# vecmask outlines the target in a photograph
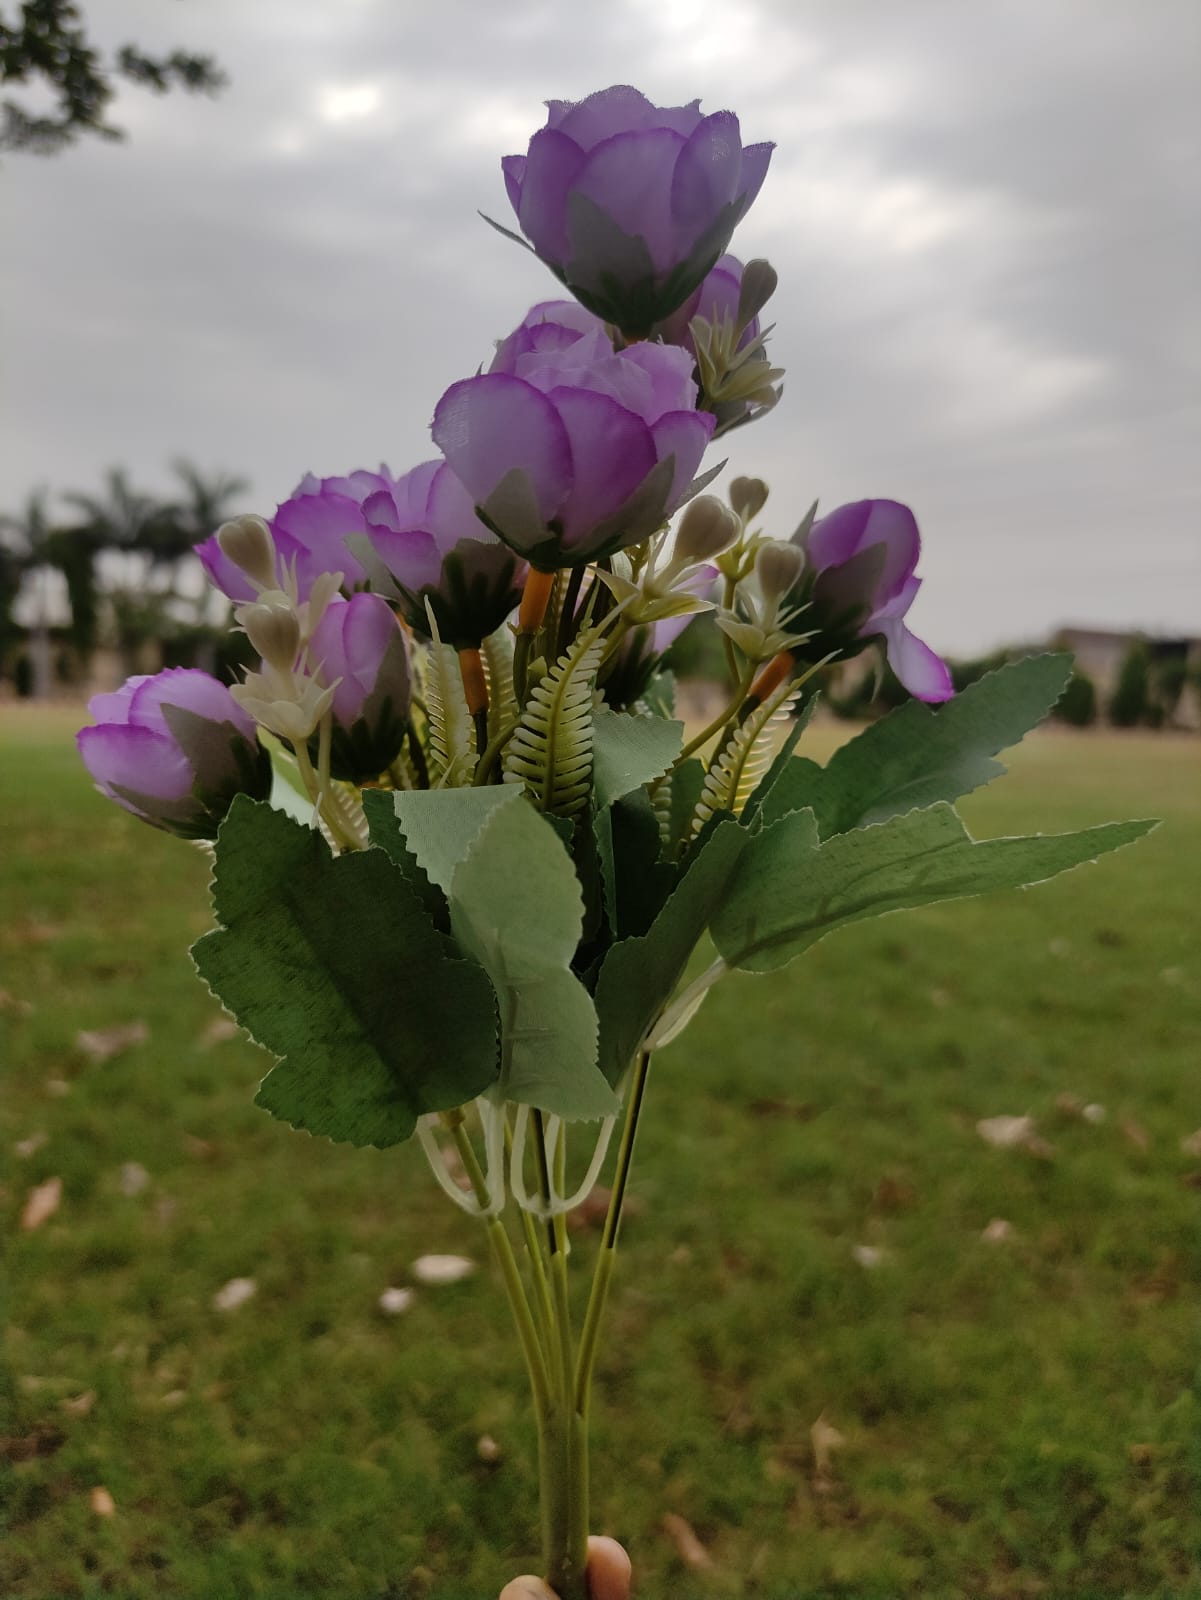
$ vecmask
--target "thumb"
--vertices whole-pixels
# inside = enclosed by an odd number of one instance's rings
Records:
[[[539,1577],[524,1575],[511,1580],[500,1593],[499,1600],[556,1600],[554,1592]]]
[[[588,1540],[587,1575],[591,1600],[629,1600],[631,1589],[631,1564],[629,1556],[620,1544],[608,1537],[590,1536]]]

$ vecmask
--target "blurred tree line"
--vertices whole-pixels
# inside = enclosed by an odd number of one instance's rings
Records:
[[[125,674],[167,665],[199,665],[225,676],[237,661],[241,636],[229,633],[227,612],[204,580],[191,549],[237,510],[249,487],[244,479],[223,473],[205,474],[183,459],[171,464],[180,492],[166,496],[138,491],[120,468],[109,471],[98,493],[71,492],[61,495],[63,514],[52,513],[46,491],[33,493],[19,512],[0,515],[0,677],[8,678],[19,694],[43,697],[59,684],[87,686],[98,648],[114,650]]]

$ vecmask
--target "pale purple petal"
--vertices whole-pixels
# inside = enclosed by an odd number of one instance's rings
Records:
[[[447,463],[441,462],[431,486],[429,497],[430,525],[440,554],[445,555],[464,539],[495,543],[497,538],[476,515],[471,495]]]
[[[677,251],[686,254],[737,195],[741,164],[741,142],[738,118],[731,112],[719,112],[702,119],[678,157],[672,181],[670,204]]]
[[[756,198],[766,177],[775,145],[772,141],[743,147],[738,192],[742,200],[742,216],[748,210]]]
[[[560,513],[566,545],[580,545],[600,522],[615,513],[657,463],[654,443],[645,424],[610,397],[581,390],[563,390],[551,395],[572,444],[573,484]]]
[[[668,513],[675,509],[695,476],[716,424],[716,418],[711,414],[692,411],[670,413],[656,421],[652,428],[657,456],[660,461],[674,455],[673,480],[666,507]]]
[[[252,741],[256,735],[254,721],[237,703],[226,686],[203,670],[177,668],[164,670],[154,676],[143,679],[135,690],[130,705],[128,722],[168,736],[169,728],[162,711],[163,706],[174,706],[216,723],[231,723]]]
[[[322,678],[328,684],[340,679],[332,700],[335,719],[344,727],[352,725],[361,712],[365,701],[374,688],[381,663],[397,629],[397,623],[388,605],[378,595],[358,594],[349,600],[330,604],[314,631],[310,648],[311,659],[320,666]]]
[[[920,537],[915,517],[910,508],[896,501],[883,499],[870,502],[871,509],[861,543],[861,548],[882,543],[886,551],[885,561],[876,588],[875,603],[878,607],[892,599],[914,572],[920,553]]]
[[[856,554],[861,546],[873,503],[867,499],[841,506],[815,521],[805,544],[811,568],[818,571],[843,564]]]
[[[521,228],[543,259],[560,263],[568,259],[570,251],[566,222],[567,195],[583,167],[585,156],[579,146],[561,132],[543,128],[531,140],[517,214]]]
[[[514,213],[519,216],[522,188],[528,159],[523,155],[510,155],[502,158],[501,164],[508,197]]]
[[[572,188],[595,202],[626,235],[643,237],[656,270],[668,272],[675,263],[670,201],[673,172],[685,142],[677,133],[663,127],[642,132],[619,132],[596,146],[589,154]]]
[[[97,694],[87,702],[87,711],[94,721],[120,724],[128,721],[132,701],[138,688],[149,681],[149,675],[140,675],[129,678],[115,691]]]
[[[693,359],[688,352],[675,346],[642,341],[621,351],[621,361],[642,371],[650,381],[651,395],[649,407],[640,413],[650,423],[667,413],[695,409],[697,396]]]
[[[256,599],[257,592],[246,574],[224,554],[218,542],[217,535],[213,534],[193,548],[211,583],[228,598],[237,604],[245,603]]]
[[[639,90],[627,85],[617,85],[594,93],[578,103],[550,102],[548,108],[551,112],[551,124],[568,136],[583,150],[588,151],[620,131],[654,129],[661,125],[662,113]]]
[[[279,506],[271,524],[282,554],[296,557],[296,570],[302,594],[306,593],[319,576],[325,573],[342,572],[348,584],[366,582],[366,574],[345,545],[347,535],[366,532],[366,526],[359,503],[349,497],[323,491],[315,495],[306,495],[288,500]]]
[[[174,801],[185,797],[192,791],[194,776],[191,767],[173,740],[146,727],[109,724],[81,729],[76,737],[79,752],[92,778],[107,794],[130,810],[135,809],[113,791],[119,786],[157,800]]]
[[[949,699],[954,691],[950,673],[944,662],[923,642],[910,631],[899,618],[880,619],[879,626],[872,629],[883,636],[889,665],[900,682],[915,697],[924,701],[937,703]]]
[[[391,529],[383,523],[371,522],[368,529],[371,542],[388,570],[402,586],[414,592],[428,585],[437,584],[441,573],[442,559],[433,534],[423,529]]]
[[[551,402],[529,383],[505,374],[487,374],[452,384],[437,405],[431,432],[434,440],[476,503],[482,504],[510,470],[523,469],[529,475],[541,516],[548,521],[555,515],[570,489],[572,468],[571,449],[566,430]]]

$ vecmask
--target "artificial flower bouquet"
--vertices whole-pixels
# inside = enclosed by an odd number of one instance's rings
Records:
[[[248,515],[223,526],[198,551],[261,661],[231,688],[196,670],[168,670],[95,698],[79,749],[101,791],[153,825],[212,845],[215,927],[192,951],[201,977],[250,1035],[276,1057],[257,1102],[294,1129],[363,1146],[416,1142],[447,1197],[486,1229],[525,1355],[540,1444],[541,1524],[546,1577],[566,1600],[585,1594],[590,1386],[653,1053],[683,1029],[726,973],[774,971],[848,921],[1047,878],[1138,838],[1150,824],[1122,823],[1062,836],[972,840],[953,803],[1003,770],[993,758],[1044,717],[1067,683],[1070,661],[1046,655],[1008,665],[954,697],[947,667],[906,628],[920,546],[914,515],[893,500],[863,500],[819,516],[812,507],[784,540],[762,531],[766,485],[736,478],[723,501],[702,491],[721,469],[700,467],[713,439],[762,415],[781,395],[759,318],[776,282],[770,266],[725,253],[769,168],[770,144],[743,145],[734,115],[656,105],[619,86],[572,104],[551,101],[547,125],[502,166],[521,236],[575,298],[536,304],[480,373],[452,385],[433,410],[434,458],[395,478],[386,469],[304,480],[268,522]],[[824,767],[797,753],[822,668],[870,648],[882,653],[914,699],[851,739]],[[698,613],[716,618],[728,672],[720,712],[702,729],[678,721],[664,651]],[[611,1195],[582,1324],[570,1318],[566,1216],[599,1181],[616,1135]]]

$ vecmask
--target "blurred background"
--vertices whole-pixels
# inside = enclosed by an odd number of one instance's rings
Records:
[[[964,807],[976,832],[1054,831],[1125,815],[1162,815],[1166,825],[1140,849],[1031,894],[945,907],[848,930],[788,974],[732,982],[661,1062],[595,1408],[597,1523],[634,1546],[646,1595],[1047,1597],[1201,1595],[1195,1360],[1201,1025],[1197,948],[1201,630],[1201,11],[1189,0],[936,3],[476,0],[98,0],[78,6],[3,3],[3,428],[0,438],[0,1041],[8,1070],[1,1197],[13,1226],[0,1451],[10,1534],[0,1573],[13,1596],[488,1596],[533,1557],[531,1442],[516,1355],[479,1242],[408,1152],[352,1152],[293,1136],[250,1104],[265,1064],[195,980],[183,950],[207,925],[204,860],[96,798],[72,748],[87,693],[167,664],[232,671],[236,649],[188,551],[230,513],[273,510],[303,476],[428,459],[432,407],[557,283],[476,215],[510,221],[498,162],[543,123],[542,102],[629,80],[658,102],[735,108],[747,139],[777,141],[770,175],[733,246],[778,268],[771,359],[787,371],[779,408],[727,440],[730,468],[770,482],[765,529],[785,538],[809,505],[886,495],[912,504],[924,534],[923,589],[909,619],[966,682],[1004,655],[1064,642],[1079,664],[1061,728],[1026,742],[1009,781]],[[67,27],[95,53],[67,105],[30,59],[62,78]],[[441,1287],[424,1284],[413,1262],[435,1249],[479,1269]],[[872,714],[870,684],[844,673],[828,700],[850,717]],[[708,646],[692,628],[680,669],[704,679]],[[806,748],[822,758],[847,731],[826,723]]]

